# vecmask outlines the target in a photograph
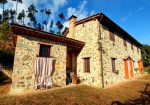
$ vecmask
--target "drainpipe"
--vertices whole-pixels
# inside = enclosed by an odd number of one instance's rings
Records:
[[[106,87],[104,85],[104,74],[103,70],[104,72],[103,67],[103,54],[102,41],[101,31],[101,27],[99,23],[99,42],[98,40],[99,44],[99,45],[100,50],[99,48],[100,52],[101,61],[100,59],[101,64],[101,68],[102,74],[101,72],[102,82],[102,88]],[[100,19],[99,22],[100,23],[103,17],[103,14],[102,14]]]

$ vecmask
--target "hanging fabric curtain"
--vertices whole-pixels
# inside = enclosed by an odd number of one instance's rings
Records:
[[[53,67],[52,69],[53,65],[52,67],[53,59],[54,58],[39,57],[37,57],[36,63],[35,78],[35,86],[37,89],[42,88],[47,88],[52,87],[52,81],[51,77],[52,71]]]

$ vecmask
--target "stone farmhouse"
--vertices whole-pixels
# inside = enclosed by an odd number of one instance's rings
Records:
[[[39,76],[42,72],[41,70],[50,70],[49,75],[47,73],[48,78],[52,78],[48,82],[54,86],[66,86],[66,75],[68,71],[72,72],[77,75],[79,79],[81,84],[85,84],[104,88],[112,84],[128,79],[138,76],[144,73],[144,70],[141,55],[141,49],[140,51],[141,44],[125,31],[106,16],[102,13],[99,13],[92,16],[83,19],[79,21],[75,20],[78,18],[75,16],[71,16],[69,19],[69,28],[64,31],[64,36],[59,36],[54,34],[41,31],[24,26],[12,24],[12,28],[15,35],[17,39],[16,43],[14,64],[13,71],[11,91],[13,93],[24,92],[29,91],[35,89],[35,86],[38,80],[36,76]],[[44,76],[48,71],[41,75]],[[42,81],[41,76],[39,80]],[[40,74],[39,71],[36,70],[40,70]]]

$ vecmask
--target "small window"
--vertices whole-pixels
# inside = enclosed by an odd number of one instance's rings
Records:
[[[127,47],[127,43],[125,38],[124,37],[123,42],[125,47]]]
[[[50,46],[46,45],[40,44],[40,49],[39,56],[42,57],[50,57]]]
[[[84,71],[90,73],[90,58],[88,57],[89,58],[84,58]]]
[[[131,44],[131,48],[134,52],[134,48],[132,42]]]
[[[111,58],[112,68],[112,70],[115,74],[116,72],[116,63],[115,65],[116,58]]]
[[[137,46],[137,51],[139,54],[139,48]]]
[[[113,29],[109,29],[109,33],[110,39],[111,41],[115,42],[115,38],[114,31]]]

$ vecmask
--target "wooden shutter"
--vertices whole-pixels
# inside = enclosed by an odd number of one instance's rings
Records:
[[[127,47],[127,43],[125,38],[124,37],[123,42],[125,47]]]
[[[84,58],[84,71],[86,72],[90,72],[90,58]]]
[[[109,33],[110,39],[111,41],[115,42],[114,30],[113,29],[109,29]]]
[[[133,44],[131,42],[131,48],[134,52]]]
[[[115,61],[116,59],[115,58],[111,58],[112,67],[112,71],[115,72],[116,68]]]

